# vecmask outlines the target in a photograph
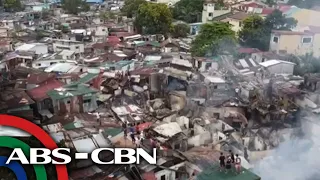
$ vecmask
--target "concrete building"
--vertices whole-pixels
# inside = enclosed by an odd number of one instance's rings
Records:
[[[180,1],[181,0],[147,0],[147,1],[159,3],[163,3],[169,5],[167,6],[172,6],[176,3]]]
[[[31,51],[35,53],[37,55],[43,54],[47,54],[48,52],[48,46],[46,44],[40,43],[31,43],[29,44],[24,44],[14,49],[17,51]]]
[[[295,63],[290,62],[286,61],[276,60],[271,60],[260,63],[260,64],[264,70],[265,70],[271,74],[293,74],[293,70],[294,70]]]
[[[244,12],[238,12],[234,14],[229,16],[226,18],[220,21],[225,22],[227,22],[232,25],[232,30],[236,32],[239,32],[240,31],[242,26],[242,22],[249,16],[251,15]]]
[[[42,12],[41,11],[50,9],[50,5],[46,3],[36,2],[29,2],[31,3],[27,3],[26,6],[25,4],[26,10],[33,11],[38,11]]]
[[[83,43],[79,41],[75,41],[62,39],[54,39],[53,42],[53,51],[55,52],[64,51],[62,50],[67,50],[75,52],[76,54],[85,52],[84,51],[84,45]]]
[[[270,47],[269,49],[278,53],[285,53],[299,55],[304,55],[308,53],[312,53],[316,57],[320,57],[320,28],[318,27],[312,27],[310,26],[305,28],[298,31],[282,31],[276,30],[272,31],[271,36],[270,43]]]
[[[218,10],[215,8],[215,4],[213,0],[205,0],[203,5],[202,18],[202,23],[206,23],[212,21],[216,18],[222,16],[231,12],[231,9],[222,9]]]

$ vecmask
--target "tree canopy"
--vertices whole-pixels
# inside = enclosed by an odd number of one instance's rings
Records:
[[[91,8],[89,6],[85,1],[81,0],[63,0],[61,1],[62,7],[67,13],[73,14],[77,14],[82,11],[87,11]]]
[[[162,34],[167,35],[170,31],[172,23],[172,15],[170,10],[166,4],[156,3],[145,3],[140,5],[138,10],[137,13],[135,21],[135,25],[140,32],[148,34]]]
[[[12,12],[14,11],[18,11],[22,9],[22,5],[20,0],[3,0],[3,5],[6,11]]]
[[[267,16],[265,20],[259,16],[257,15],[253,15],[244,20],[241,31],[239,33],[239,40],[241,45],[254,48],[257,48],[266,52],[269,48],[270,36],[271,32],[273,29],[278,30],[289,30],[295,27],[297,23],[296,19],[291,18],[287,18],[283,15],[281,11],[277,10],[274,11],[274,12]]]
[[[122,7],[121,11],[129,18],[133,18],[136,14],[138,10],[140,5],[145,4],[148,2],[144,0],[125,0],[124,6]]]
[[[212,22],[214,23],[210,23],[202,25],[200,29],[199,33],[196,37],[196,38],[192,43],[191,51],[193,56],[204,56],[208,54],[213,55],[215,55],[223,51],[227,51],[230,48],[234,47],[235,43],[235,32],[231,30],[231,25],[227,23],[221,22]]]
[[[289,18],[285,17],[281,11],[279,10],[274,10],[271,14],[266,17],[265,22],[265,26],[270,29],[283,30],[289,30],[297,26],[297,22],[298,21],[293,18]]]
[[[116,14],[110,11],[101,11],[99,15],[101,19],[106,21],[107,20],[111,20],[116,18]]]
[[[190,28],[188,24],[180,23],[175,25],[174,25],[171,32],[172,37],[177,38],[178,38],[181,37],[179,38],[187,37],[188,33],[189,35],[190,29]]]
[[[259,49],[264,51],[268,49],[269,45],[270,35],[268,29],[266,29],[264,25],[264,21],[261,17],[257,15],[253,15],[244,20],[241,31],[239,33],[239,40],[241,45]]]
[[[177,20],[186,21],[184,22],[190,23],[194,23],[200,21],[201,21],[201,15],[203,8],[203,4],[204,0],[180,0],[180,1],[176,3],[172,9],[173,18]]]

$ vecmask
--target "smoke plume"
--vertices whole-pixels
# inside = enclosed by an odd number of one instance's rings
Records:
[[[296,137],[290,140],[284,142],[268,156],[258,162],[254,167],[253,171],[260,176],[262,180],[320,180],[320,155],[319,157],[320,149],[320,120],[315,118],[311,119],[307,119],[303,120],[301,131],[302,130],[303,137]]]

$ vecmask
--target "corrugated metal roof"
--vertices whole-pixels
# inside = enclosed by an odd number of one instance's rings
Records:
[[[47,92],[52,90],[53,89],[58,88],[64,85],[63,83],[57,80],[53,79],[46,84],[41,85],[35,88],[28,91],[27,92],[31,98],[35,100],[36,101],[40,101],[49,97],[47,94]]]
[[[101,134],[92,134],[94,135],[89,135],[93,137],[89,137],[85,139],[73,140],[73,143],[77,152],[83,152],[90,153],[95,149],[99,148],[103,148],[110,147],[111,145],[110,141],[107,139]]]
[[[47,95],[51,98],[56,100],[63,99],[69,97],[77,96],[82,95],[94,93],[98,92],[97,91],[97,90],[90,88],[84,85],[79,84],[79,85],[65,87],[59,88],[57,88],[51,91],[47,92]]]
[[[98,76],[98,73],[85,73],[82,75],[80,75],[80,79],[78,81],[74,82],[69,85],[65,86],[67,87],[80,84],[84,84],[89,82],[94,79],[94,78]]]

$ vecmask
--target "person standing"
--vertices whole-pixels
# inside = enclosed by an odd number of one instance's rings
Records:
[[[142,139],[138,136],[136,140],[136,147],[139,148],[140,148],[141,140]]]
[[[226,172],[231,170],[232,165],[230,164],[232,164],[232,160],[230,156],[227,158],[226,165]]]
[[[134,145],[136,141],[135,137],[135,134],[131,132],[130,131],[131,140],[132,138],[132,142]]]
[[[239,173],[241,172],[241,159],[237,153],[236,155],[235,164],[236,172]]]
[[[232,163],[235,163],[235,157],[232,151],[230,149],[229,151],[229,156],[231,157]]]
[[[221,170],[225,168],[225,157],[221,151],[221,153],[219,159],[220,167],[220,171],[223,171]]]
[[[122,125],[122,126],[124,133],[124,137],[126,140],[128,131],[127,128],[127,122],[124,122]]]
[[[134,134],[135,132],[135,130],[134,125],[130,124],[130,128],[129,129],[131,134]]]

